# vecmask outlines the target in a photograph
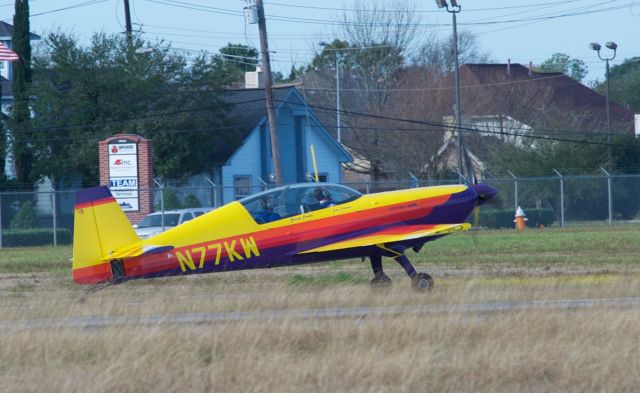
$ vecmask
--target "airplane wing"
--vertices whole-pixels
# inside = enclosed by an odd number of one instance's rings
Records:
[[[445,235],[455,232],[464,231],[471,228],[471,224],[467,223],[459,224],[421,225],[411,225],[388,228],[374,233],[356,237],[350,239],[303,251],[300,253],[308,253],[332,251],[344,249],[368,246],[396,242],[406,240],[411,240],[426,237]]]

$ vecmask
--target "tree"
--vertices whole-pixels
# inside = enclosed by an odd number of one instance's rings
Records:
[[[98,156],[97,141],[114,134],[123,132],[136,133],[152,139],[154,148],[154,172],[161,177],[172,179],[209,170],[219,155],[224,155],[237,138],[225,116],[227,106],[220,99],[220,89],[227,81],[219,63],[202,55],[189,60],[174,53],[168,45],[156,44],[149,53],[136,54],[135,50],[145,44],[137,37],[129,47],[125,37],[101,33],[93,36],[90,45],[86,48],[79,45],[74,37],[60,32],[48,34],[43,41],[44,51],[34,59],[34,96],[39,98],[32,104],[35,113],[32,144],[35,158],[33,172],[33,178],[52,177],[58,182],[80,178],[87,184],[95,184],[98,178]]]
[[[541,64],[540,69],[545,72],[558,72],[563,73],[578,81],[582,81],[588,72],[588,68],[582,60],[578,59],[572,59],[567,55],[563,53],[554,53],[550,58],[546,60]]]
[[[10,225],[11,229],[29,229],[37,227],[37,215],[31,201],[27,200],[22,204],[20,208],[16,214],[13,218]]]
[[[322,51],[316,55],[308,68],[307,74],[301,77],[306,88],[313,89],[313,94],[308,97],[314,103],[321,106],[335,108],[336,96],[335,64],[338,58],[340,70],[341,101],[347,103],[350,113],[341,113],[341,123],[348,132],[343,133],[343,143],[370,162],[369,173],[374,180],[379,180],[385,170],[384,165],[394,153],[389,147],[393,145],[395,135],[389,132],[390,122],[377,117],[391,114],[395,103],[391,98],[393,86],[398,83],[398,75],[406,65],[406,60],[414,50],[415,44],[420,37],[416,27],[418,23],[416,14],[413,8],[402,2],[390,3],[356,1],[351,10],[341,16],[340,32],[336,35],[344,37],[325,45]],[[327,114],[335,119],[336,113]],[[355,112],[363,113],[367,115],[356,115]]]
[[[29,14],[29,7],[28,0],[15,0],[14,26],[12,39],[13,43],[13,49],[19,56],[19,60],[13,64],[12,91],[13,95],[12,118],[10,123],[12,131],[11,141],[16,168],[18,184],[28,185],[34,180],[29,177],[33,161],[31,147],[29,143],[30,136],[28,131],[30,126],[29,91],[32,77],[31,66],[31,54]]]
[[[620,104],[628,106],[636,113],[640,113],[640,57],[636,57],[627,59],[621,64],[611,67],[610,74],[611,99]],[[596,89],[603,94],[606,94],[606,80],[596,85]]]
[[[417,55],[414,56],[413,61],[415,64],[439,70],[443,73],[453,72],[455,67],[454,48],[454,39],[453,34],[444,40],[440,40],[434,35],[430,36],[419,49]],[[458,40],[459,64],[480,63],[486,63],[490,61],[490,53],[481,51],[475,34],[469,31],[461,31],[458,35]]]
[[[217,57],[216,62],[217,67],[222,70],[222,72],[227,73],[230,80],[235,81],[243,80],[245,72],[251,71],[255,71],[258,63],[258,58],[259,54],[257,49],[237,43],[228,43],[227,46],[220,48],[219,53],[220,51],[221,56]]]

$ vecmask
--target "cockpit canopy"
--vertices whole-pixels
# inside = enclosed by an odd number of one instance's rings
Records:
[[[256,221],[260,224],[309,212],[349,202],[357,199],[363,195],[359,192],[343,185],[327,183],[304,183],[279,187],[246,197],[239,200]]]

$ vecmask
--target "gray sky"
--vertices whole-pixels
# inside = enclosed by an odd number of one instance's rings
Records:
[[[584,60],[589,68],[587,80],[604,79],[604,64],[588,46],[589,42],[615,41],[619,46],[618,55],[612,64],[619,64],[626,58],[640,55],[640,0],[561,0],[458,0],[463,8],[458,16],[459,30],[469,30],[476,33],[482,50],[490,52],[493,60],[505,63],[509,57],[515,63],[540,63],[557,51]],[[214,52],[229,42],[258,46],[257,25],[247,25],[242,14],[244,0],[130,0],[134,29],[142,29],[145,38],[152,40],[161,39],[172,42],[173,47]],[[354,6],[350,1],[336,0],[313,1],[265,0],[270,49],[277,51],[272,56],[272,68],[287,75],[292,64],[301,65],[307,63],[313,55],[313,46],[319,41],[332,39],[337,26],[333,23],[343,11]],[[95,31],[119,32],[124,30],[124,6],[122,0],[30,0],[32,30],[40,35],[56,29],[75,33],[85,43]],[[442,35],[451,33],[451,14],[437,8],[434,0],[410,0],[406,2],[414,5],[422,23],[421,30],[435,32]],[[0,17],[10,23],[13,12],[13,0],[0,0]],[[603,55],[611,54],[605,48]]]

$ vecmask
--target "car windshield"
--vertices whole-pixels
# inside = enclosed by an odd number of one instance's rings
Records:
[[[153,214],[147,216],[139,223],[138,228],[155,227],[162,227],[162,214]],[[177,226],[179,218],[179,214],[175,213],[165,213],[164,216],[164,225],[168,227],[171,226]]]

